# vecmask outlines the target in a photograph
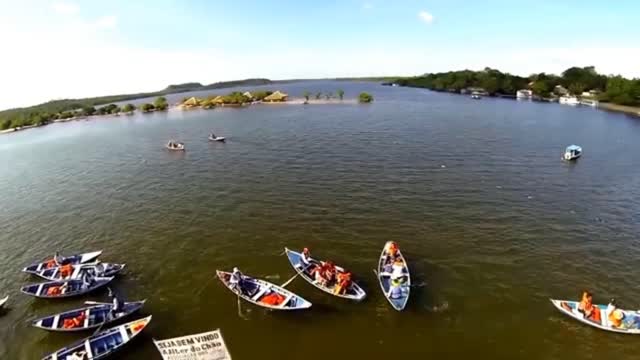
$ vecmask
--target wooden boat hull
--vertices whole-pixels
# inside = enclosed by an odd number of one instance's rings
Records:
[[[7,296],[1,299],[0,300],[0,309],[3,308],[7,301],[8,301],[9,297],[10,296]]]
[[[355,281],[352,281],[351,285],[345,294],[338,294],[334,293],[335,284],[329,287],[322,286],[316,283],[314,278],[310,274],[310,269],[305,269],[301,259],[301,254],[297,252],[285,248],[285,252],[289,261],[295,270],[295,271],[299,273],[301,277],[314,286],[319,289],[334,296],[347,299],[359,301],[363,300],[366,296],[365,291],[357,285]],[[317,265],[321,263],[316,260],[312,260],[312,263]],[[340,267],[336,266],[339,271]]]
[[[574,301],[558,300],[550,299],[553,305],[562,313],[580,322],[602,330],[625,334],[640,335],[640,312],[636,311],[622,310],[625,315],[623,322],[625,324],[625,328],[617,328],[612,326],[608,319],[607,309],[609,305],[595,305],[600,309],[602,321],[600,323],[584,318],[582,314],[577,311],[579,302]],[[565,304],[569,309],[564,306]]]
[[[221,282],[231,291],[244,300],[256,305],[274,310],[302,310],[310,308],[312,304],[303,298],[279,286],[263,280],[247,277],[243,281],[243,286],[240,292],[231,288],[228,281],[232,273],[217,270],[216,273]],[[283,303],[276,305],[272,305],[261,301],[266,294],[266,291],[273,292],[284,297]]]
[[[110,303],[99,304],[82,308],[75,309],[60,313],[37,319],[32,322],[32,326],[48,331],[67,332],[72,332],[83,331],[97,328],[106,324],[117,321],[139,311],[143,306],[146,300],[134,302],[125,302],[122,307],[121,311],[114,317],[111,316],[111,311],[114,306]],[[82,314],[84,313],[86,317],[83,325],[79,327],[69,328],[63,328],[64,320],[68,319],[72,319]]]
[[[49,299],[53,299],[66,298],[83,295],[89,293],[105,286],[112,281],[115,277],[96,277],[94,282],[90,287],[86,288],[82,286],[82,280],[78,279],[59,281],[53,281],[36,284],[25,285],[20,291],[25,294],[40,298]],[[56,286],[58,287],[66,283],[69,288],[61,294],[53,295],[48,295],[48,289]]]
[[[43,360],[63,360],[72,355],[81,352],[86,352],[86,360],[95,360],[102,359],[110,355],[119,350],[144,330],[153,317],[151,316],[145,318],[137,320],[105,330],[72,344],[44,357]]]
[[[404,281],[399,284],[400,290],[398,296],[392,296],[391,289],[393,285],[389,271],[385,271],[385,261],[387,257],[387,253],[386,250],[391,242],[387,242],[383,249],[378,262],[377,275],[381,289],[385,297],[395,310],[402,311],[406,306],[410,295],[411,283],[410,275],[407,262],[398,248],[398,252],[397,257],[401,258],[405,265],[403,273],[405,276]]]
[[[98,251],[70,256],[65,258],[68,262],[68,263],[73,265],[78,264],[85,263],[93,261],[99,257],[102,253],[102,251]],[[47,264],[50,259],[39,263],[35,263],[31,265],[26,267],[22,270],[23,272],[35,274],[47,268]]]

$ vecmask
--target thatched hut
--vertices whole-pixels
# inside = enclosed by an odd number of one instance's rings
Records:
[[[277,91],[264,98],[264,101],[267,102],[283,102],[287,100],[288,94],[280,92],[281,91]]]
[[[199,106],[201,105],[201,101],[195,97],[191,97],[182,103],[182,106],[187,108]]]
[[[250,93],[252,92],[247,91],[242,94],[250,100],[253,100],[254,98],[254,96]]]

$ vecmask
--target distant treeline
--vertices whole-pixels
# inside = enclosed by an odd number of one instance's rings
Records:
[[[597,73],[593,66],[587,67],[572,67],[563,72],[560,76],[545,73],[533,74],[528,77],[523,77],[501,72],[487,67],[482,71],[472,71],[468,70],[426,74],[421,76],[396,79],[398,85],[425,88],[437,91],[459,92],[464,89],[475,88],[480,88],[492,95],[514,95],[519,89],[531,89],[536,96],[547,98],[559,95],[571,94],[580,96],[583,92],[588,91],[601,101],[633,106],[640,106],[640,79],[627,79],[620,76],[609,76]]]
[[[263,79],[259,78],[234,81],[220,82],[207,85],[203,85],[199,83],[188,83],[175,85],[171,85],[161,91],[144,93],[127,94],[79,99],[69,99],[55,100],[29,107],[11,109],[0,112],[0,129],[6,129],[32,125],[43,125],[57,119],[64,119],[79,116],[83,116],[92,115],[99,112],[94,107],[96,106],[150,97],[159,97],[170,94],[185,92],[226,88],[238,86],[255,86],[275,83],[268,79]],[[100,113],[114,113],[114,105],[107,109]],[[149,110],[149,106],[144,107]]]

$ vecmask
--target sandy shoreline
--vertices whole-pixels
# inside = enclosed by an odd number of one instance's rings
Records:
[[[620,105],[609,103],[601,103],[603,102],[599,103],[598,107],[604,110],[614,112],[620,112],[632,115],[640,116],[640,107]]]

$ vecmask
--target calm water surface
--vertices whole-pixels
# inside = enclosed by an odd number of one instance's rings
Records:
[[[310,82],[279,86],[292,94],[344,88],[349,98],[366,89],[377,97],[374,105],[261,106],[237,109],[180,111],[59,124],[0,137],[0,295],[11,294],[9,309],[0,316],[0,359],[36,359],[82,336],[47,333],[27,326],[29,319],[105,298],[105,291],[83,299],[56,302],[30,298],[19,293],[20,285],[39,280],[20,273],[18,269],[59,249],[66,253],[104,249],[103,261],[128,263],[127,272],[113,284],[128,299],[149,299],[143,313],[155,315],[149,329],[115,359],[159,359],[151,340],[221,328],[234,358],[383,359],[392,356],[445,359],[638,359],[638,338],[605,333],[582,325],[556,312],[547,298],[576,298],[583,287],[592,289],[600,303],[615,297],[622,307],[638,308],[640,198],[640,121],[625,116],[587,109],[495,99],[472,100],[465,97],[413,89],[381,87],[371,83]],[[293,248],[310,247],[315,255],[352,269],[370,296],[360,305],[323,294],[299,278],[289,287],[315,304],[313,310],[305,313],[272,313],[243,303],[243,319],[238,314],[235,297],[214,278],[215,270],[239,266],[245,273],[282,283],[294,274],[285,257],[280,255],[284,246]],[[406,312],[398,313],[387,304],[372,273],[382,246],[388,240],[398,241],[409,262],[416,286]],[[574,165],[559,160],[564,147],[572,142],[583,146],[586,154]],[[169,138],[183,140],[188,148],[185,154],[169,153],[163,147]],[[210,130],[230,138],[225,145],[206,141]]]

